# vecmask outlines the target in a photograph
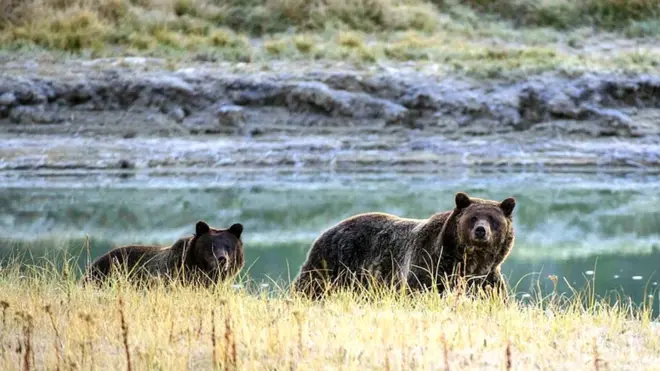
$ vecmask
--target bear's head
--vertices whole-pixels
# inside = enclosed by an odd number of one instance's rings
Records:
[[[444,248],[454,249],[459,253],[465,253],[488,260],[487,266],[500,264],[509,253],[514,241],[513,213],[516,203],[515,199],[511,197],[505,199],[501,202],[476,198],[470,198],[466,193],[460,192],[455,195],[455,208],[445,224],[442,234],[442,243]]]
[[[196,225],[195,235],[191,243],[186,261],[191,265],[205,273],[212,279],[224,278],[233,275],[241,269],[244,263],[243,246],[241,238],[243,227],[240,223],[233,224],[227,229],[219,229],[211,228],[205,221],[199,221]]]

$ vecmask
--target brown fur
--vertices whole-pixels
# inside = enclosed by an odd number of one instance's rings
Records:
[[[195,235],[177,240],[173,245],[165,247],[132,245],[115,248],[94,261],[87,271],[84,280],[86,282],[102,282],[109,278],[112,274],[118,268],[126,273],[131,281],[143,282],[148,279],[157,277],[171,279],[175,278],[184,283],[198,283],[206,286],[232,277],[238,273],[244,264],[243,244],[241,238],[243,228],[241,224],[233,224],[229,229],[217,229],[209,227],[204,221],[199,221],[196,225],[196,231]]]
[[[317,299],[327,290],[329,282],[335,287],[367,287],[375,280],[380,283],[406,286],[413,290],[423,290],[435,287],[441,292],[446,289],[444,278],[455,273],[467,277],[481,276],[482,287],[489,286],[506,291],[506,286],[499,268],[515,243],[512,214],[516,199],[509,198],[501,202],[468,197],[465,193],[457,193],[455,199],[456,205],[453,210],[437,213],[426,219],[408,219],[382,213],[370,213],[353,216],[328,229],[314,242],[294,284],[295,289]],[[483,239],[478,239],[476,234],[483,234]]]

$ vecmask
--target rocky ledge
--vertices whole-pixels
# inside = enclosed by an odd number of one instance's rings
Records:
[[[58,67],[20,70],[8,68],[0,75],[0,134],[4,139],[0,167],[14,169],[49,167],[110,167],[157,166],[200,164],[219,167],[227,161],[208,162],[213,157],[235,158],[241,150],[227,150],[239,146],[245,154],[244,163],[254,165],[282,146],[289,148],[286,157],[309,158],[303,164],[331,164],[336,149],[350,147],[360,152],[346,155],[355,163],[390,164],[397,159],[414,157],[415,161],[458,163],[473,155],[472,164],[500,164],[543,163],[551,165],[608,165],[646,167],[660,165],[660,76],[583,73],[578,76],[550,73],[519,79],[479,81],[464,77],[449,77],[412,69],[355,70],[336,68],[306,68],[297,73],[293,68],[264,71],[198,66],[172,71],[156,68],[136,68],[113,64],[82,63],[73,68]],[[149,158],[151,154],[169,151],[162,146],[166,143],[183,146],[176,156]],[[111,137],[82,160],[70,161],[74,156],[84,156],[90,140]],[[58,147],[58,155],[46,154],[44,147]],[[214,154],[213,138],[232,145],[220,145]],[[184,161],[180,153],[198,153]],[[136,158],[122,159],[131,151]],[[37,153],[25,152],[32,146]],[[526,156],[514,156],[517,150]]]

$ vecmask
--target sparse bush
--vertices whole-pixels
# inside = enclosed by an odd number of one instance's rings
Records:
[[[359,48],[364,46],[364,40],[363,36],[354,32],[340,32],[338,35],[338,43],[342,46],[349,48]]]
[[[193,2],[193,0],[176,0],[173,5],[173,9],[175,14],[180,17],[187,15],[194,17],[198,15],[198,10],[196,6]]]
[[[264,49],[270,54],[275,56],[279,56],[285,53],[285,52],[288,47],[288,41],[280,39],[275,39],[269,40],[264,41]]]
[[[211,45],[215,47],[228,48],[245,48],[249,47],[249,43],[246,37],[242,36],[236,34],[230,30],[226,29],[219,29],[212,32],[209,38]]]
[[[296,36],[293,40],[297,50],[303,54],[307,54],[313,51],[314,47],[314,42],[313,38],[303,35],[299,35],[301,36]]]

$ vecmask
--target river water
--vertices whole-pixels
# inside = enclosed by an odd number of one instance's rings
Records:
[[[0,189],[0,250],[6,256],[10,250],[27,249],[36,257],[46,250],[67,247],[79,251],[86,235],[90,237],[92,259],[118,244],[135,243],[171,244],[179,237],[192,234],[196,220],[203,219],[217,227],[226,227],[235,222],[243,223],[247,274],[256,281],[287,280],[296,275],[314,238],[327,228],[347,217],[361,212],[378,211],[414,218],[425,218],[435,212],[453,208],[453,193],[464,190],[473,196],[500,200],[513,195],[518,200],[515,212],[516,245],[502,269],[522,300],[539,285],[545,292],[553,287],[547,275],[559,276],[559,290],[569,292],[569,286],[579,289],[593,280],[600,295],[617,291],[631,297],[636,302],[651,301],[657,309],[660,254],[660,176],[637,173],[620,174],[589,172],[534,173],[454,171],[428,173],[374,172],[272,172],[262,169],[237,171],[173,170],[169,171],[125,173],[97,172],[3,173]]]

